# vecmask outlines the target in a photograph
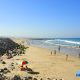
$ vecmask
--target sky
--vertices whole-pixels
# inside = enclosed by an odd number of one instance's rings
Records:
[[[58,37],[65,38],[65,37],[69,38],[76,37],[80,37],[80,0],[0,0],[0,37],[24,37],[41,38],[53,38]]]

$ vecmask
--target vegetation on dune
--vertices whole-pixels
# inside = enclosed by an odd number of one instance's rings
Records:
[[[15,42],[8,38],[0,38],[0,55],[4,55],[5,54],[9,57],[7,58],[12,58],[13,54],[14,56],[18,54],[18,55],[21,54],[25,54],[25,50],[30,47],[26,47],[23,45],[15,43]]]
[[[28,48],[30,47],[25,47],[25,46],[20,44],[20,45],[17,46],[17,49],[21,49],[19,50],[24,51]]]
[[[8,38],[0,38],[0,55],[4,55],[7,51],[8,52],[9,49],[12,50],[14,49],[19,45],[10,39]]]

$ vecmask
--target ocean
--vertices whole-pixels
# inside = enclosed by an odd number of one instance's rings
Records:
[[[41,39],[30,39],[28,43],[30,43],[30,45],[37,46],[38,47],[47,48],[51,50],[56,50],[57,52],[60,46],[60,52],[66,54],[68,54],[74,56],[78,56],[80,53],[80,47],[79,49],[80,45],[80,38],[43,38]]]

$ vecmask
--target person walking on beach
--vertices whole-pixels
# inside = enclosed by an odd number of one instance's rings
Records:
[[[58,50],[60,53],[61,46],[60,47],[59,45]]]
[[[56,50],[54,50],[54,55],[56,55]]]
[[[52,56],[52,52],[51,50],[51,54]]]
[[[68,59],[68,53],[66,56],[66,62]]]
[[[79,54],[79,60],[80,58],[80,52]]]

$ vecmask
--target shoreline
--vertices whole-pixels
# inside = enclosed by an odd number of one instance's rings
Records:
[[[26,46],[27,45],[28,46],[32,46],[46,49],[53,51],[56,50],[58,53],[58,47],[60,46],[55,46],[51,47],[53,46],[49,47],[51,46],[48,47],[44,45],[42,45],[32,44],[29,39],[28,39],[22,38],[24,39],[15,39],[14,41],[20,44],[20,43]],[[60,49],[61,54],[63,54],[67,55],[67,54],[73,57],[78,58],[79,57],[80,49],[80,48],[71,47],[61,46],[61,51]],[[24,43],[24,44],[22,43],[23,41]],[[25,44],[27,43],[28,43],[30,44]]]
[[[68,55],[67,54],[73,57],[78,58],[79,56],[77,51],[77,54],[74,53],[74,54],[71,53],[71,49],[75,50],[76,49],[76,52],[78,48],[80,50],[78,47],[77,49],[76,48],[72,48],[72,47],[63,47],[63,46],[61,46],[60,54]],[[38,46],[38,45],[29,45],[34,47],[38,47],[38,48],[44,48],[44,49],[47,49],[53,51],[56,50],[57,52],[59,52],[58,50],[58,45],[57,48],[55,49],[54,48],[52,49],[52,48],[44,47],[44,46]],[[66,49],[69,49],[69,52],[68,52],[68,50],[67,51],[65,51]],[[63,49],[65,50],[63,51]],[[74,52],[74,51],[73,51]],[[70,53],[69,53],[70,52]]]

